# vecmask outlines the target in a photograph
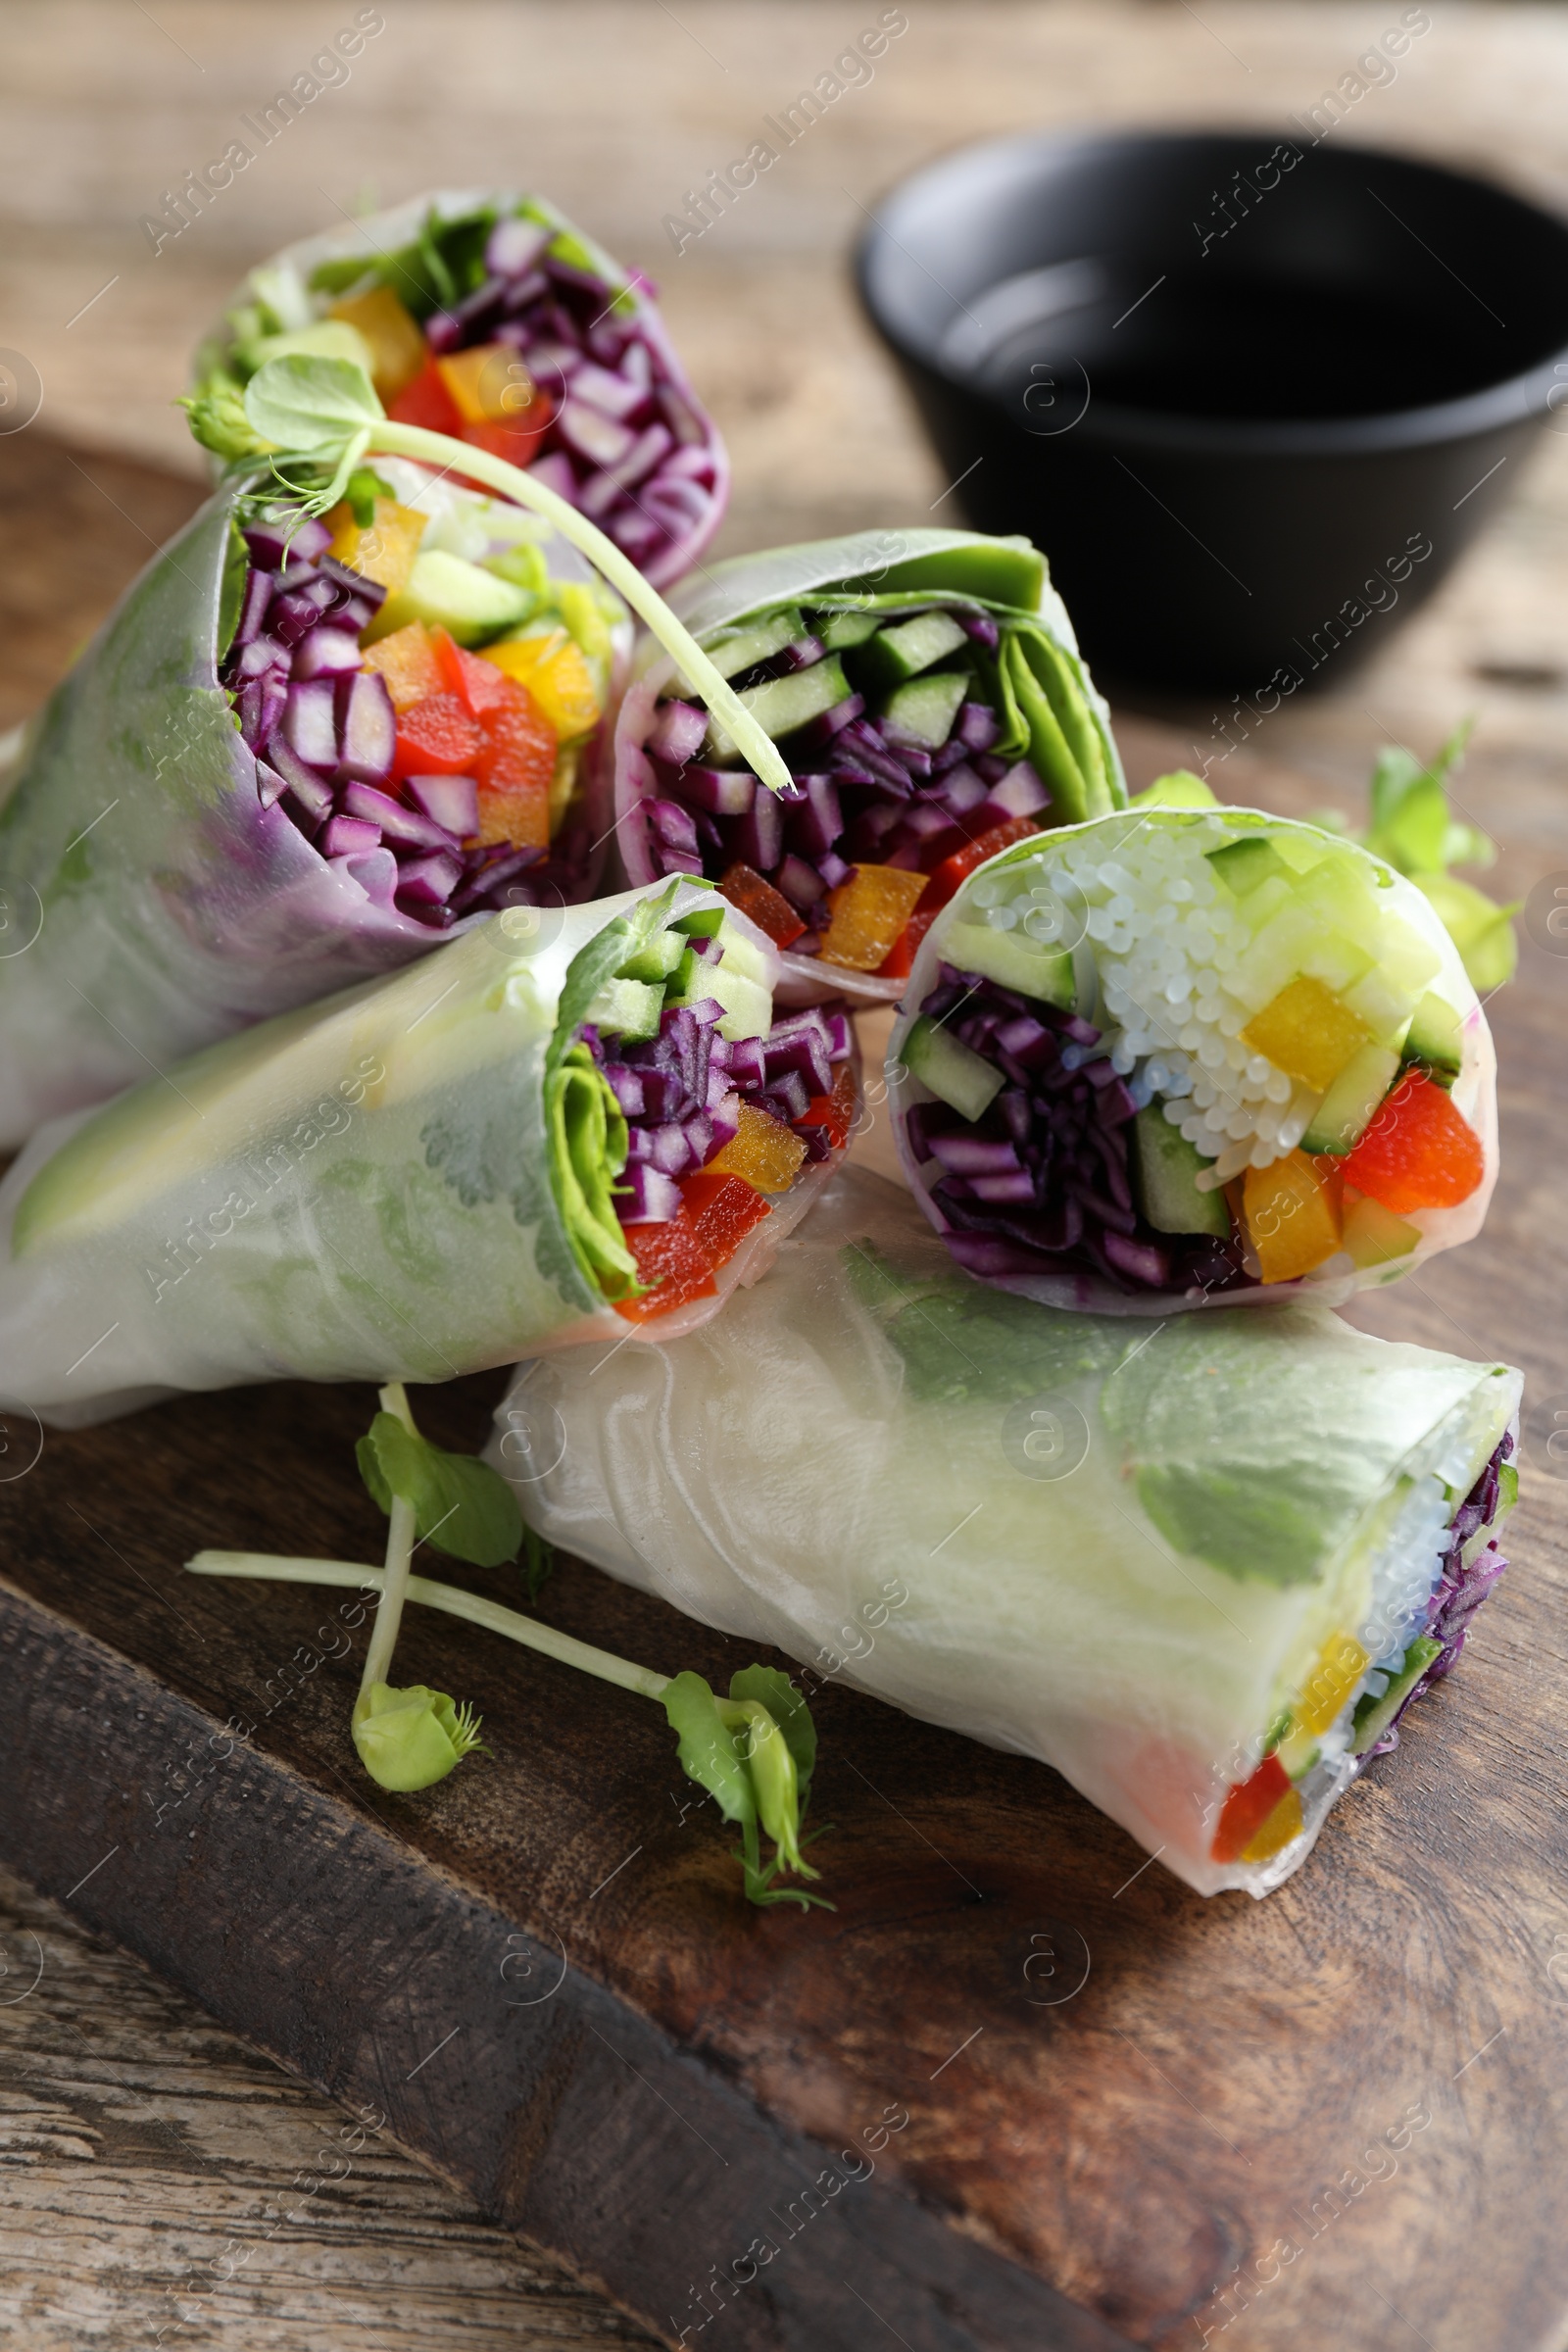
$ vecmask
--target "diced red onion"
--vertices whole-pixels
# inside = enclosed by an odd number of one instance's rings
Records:
[[[646,1160],[628,1165],[615,1189],[615,1215],[622,1226],[656,1222],[667,1222],[679,1215],[683,1198],[674,1179]]]
[[[479,826],[477,787],[476,780],[468,776],[440,774],[425,776],[410,776],[405,779],[405,788],[421,811],[448,834],[465,841],[478,832]]]
[[[317,845],[327,859],[362,855],[381,846],[380,827],[366,819],[346,814],[333,814],[323,828]]]
[[[319,519],[297,514],[251,524],[245,527],[243,535],[257,564],[269,570],[278,569],[287,562],[308,562],[325,552],[331,541],[331,533]]]
[[[752,773],[745,769],[719,769],[699,765],[687,765],[681,773],[679,787],[683,799],[706,812],[717,816],[743,816],[750,810],[759,788]]]
[[[824,894],[820,877],[815,868],[799,856],[792,854],[785,857],[771,877],[772,886],[802,913],[808,913],[821,903]]]
[[[570,395],[564,401],[556,418],[557,428],[569,449],[592,466],[603,469],[625,458],[636,445],[635,433],[614,419]],[[619,489],[618,482],[611,486]]]
[[[247,571],[241,605],[241,612],[233,642],[234,647],[246,646],[260,633],[271,596],[272,584],[267,571],[252,565]]]
[[[385,680],[378,671],[361,670],[339,680],[336,690],[336,720],[339,746],[338,772],[342,777],[370,783],[389,775],[396,748],[396,717]]]
[[[647,739],[647,749],[675,767],[682,767],[695,757],[705,738],[709,724],[707,711],[681,700],[670,700],[661,706],[654,725]]]
[[[990,1138],[975,1132],[959,1129],[930,1138],[930,1152],[948,1171],[964,1176],[985,1176],[1016,1172],[1021,1165],[1013,1142]]]
[[[312,629],[300,642],[292,657],[292,676],[298,680],[336,676],[359,668],[362,658],[356,633],[324,624]]]
[[[993,805],[1011,816],[1032,816],[1051,806],[1051,794],[1028,760],[1019,760],[989,787],[989,797]]]
[[[400,902],[413,906],[444,906],[458,885],[462,871],[460,861],[448,852],[437,852],[424,857],[408,860],[399,865],[396,896]]]
[[[338,761],[338,738],[334,708],[334,685],[330,679],[321,679],[291,684],[287,690],[282,730],[289,745],[307,765],[323,770],[335,769]]]
[[[399,873],[397,863],[391,852],[383,847],[365,854],[351,856],[331,860],[334,869],[359,886],[375,906],[391,910]]]
[[[570,462],[564,451],[551,451],[527,468],[531,476],[574,506],[579,502],[579,488],[577,478]]]
[[[368,783],[352,779],[341,789],[340,806],[343,814],[377,824],[386,843],[417,852],[453,853],[459,849],[459,842],[445,827],[424,813],[409,808]]]
[[[485,263],[487,271],[500,278],[519,279],[531,271],[551,241],[553,233],[549,227],[520,217],[514,217],[499,220],[490,233],[485,250]]]

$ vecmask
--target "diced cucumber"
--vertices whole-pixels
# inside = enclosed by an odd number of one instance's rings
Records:
[[[751,628],[704,649],[721,677],[730,679],[769,658],[806,633],[800,612],[788,608]]]
[[[1331,856],[1333,846],[1330,842],[1317,840],[1311,834],[1291,832],[1271,837],[1271,843],[1277,855],[1292,871],[1300,876],[1313,872]]]
[[[383,637],[413,621],[445,627],[457,642],[468,647],[525,619],[535,603],[532,592],[500,578],[494,572],[440,550],[417,555],[405,586],[389,595],[367,632],[368,642]]]
[[[984,538],[895,564],[872,578],[844,582],[846,588],[867,588],[883,593],[932,589],[969,595],[1031,612],[1037,612],[1047,575],[1045,558],[1025,537]]]
[[[877,633],[881,616],[877,612],[845,610],[818,614],[811,632],[830,651],[841,651],[860,644]]]
[[[1005,1083],[1004,1076],[928,1016],[922,1015],[913,1023],[903,1045],[902,1057],[908,1071],[935,1096],[971,1122],[979,1119]]]
[[[1460,1070],[1462,1058],[1462,1037],[1459,1017],[1447,1003],[1428,991],[1417,1003],[1403,1046],[1404,1059],[1424,1064],[1440,1084],[1450,1085]]]
[[[1133,1124],[1133,1169],[1136,1189],[1146,1220],[1157,1231],[1178,1235],[1209,1235],[1223,1241],[1230,1237],[1230,1218],[1221,1189],[1200,1190],[1196,1181],[1200,1173],[1213,1165],[1164,1117],[1161,1104],[1155,1101],[1138,1111]]]
[[[1417,930],[1397,916],[1385,914],[1379,923],[1373,942],[1379,965],[1391,985],[1401,991],[1411,1004],[1420,999],[1442,967],[1440,955]]]
[[[998,930],[983,922],[956,921],[944,935],[943,957],[956,968],[1069,1011],[1075,1002],[1072,953],[1035,940],[1019,930]]]
[[[1234,840],[1207,854],[1207,862],[1232,894],[1239,898],[1245,897],[1272,875],[1283,875],[1286,869],[1270,842],[1259,834]]]
[[[1342,995],[1373,968],[1374,956],[1341,930],[1331,930],[1322,937],[1303,959],[1300,968],[1305,975],[1317,979],[1334,994]]]
[[[766,951],[744,937],[735,924],[731,923],[719,934],[723,963],[732,971],[739,973],[765,988],[771,988],[771,968]]]
[[[831,654],[811,665],[742,691],[739,699],[769,736],[776,740],[846,699],[851,692],[839,656]],[[715,719],[710,722],[708,741],[714,763],[731,763],[739,757],[733,742]]]
[[[1349,1153],[1362,1136],[1385,1098],[1398,1068],[1398,1056],[1392,1051],[1372,1042],[1353,1054],[1324,1094],[1301,1139],[1300,1149],[1309,1153]]]
[[[889,738],[935,751],[945,744],[971,681],[967,672],[943,672],[914,678],[895,690],[883,705],[880,717]]]
[[[862,643],[852,666],[858,686],[869,693],[888,691],[931,667],[936,662],[967,643],[965,630],[950,612],[938,609],[884,628]]]
[[[676,990],[664,1001],[670,1004],[714,1000],[726,1009],[717,1025],[719,1034],[729,1041],[765,1036],[772,1024],[772,1000],[770,991],[724,959],[692,957],[693,972],[688,991]]]
[[[671,928],[686,938],[711,938],[717,936],[724,924],[726,911],[723,905],[700,907],[676,920]]]
[[[1365,1692],[1356,1707],[1352,1721],[1351,1753],[1362,1756],[1390,1726],[1405,1696],[1442,1650],[1442,1642],[1422,1635],[1411,1642],[1396,1673],[1390,1678],[1388,1688],[1380,1699]]]
[[[668,929],[656,934],[622,963],[616,976],[647,983],[662,983],[677,967],[686,949],[686,940],[678,929]]]
[[[1396,1048],[1401,1045],[1407,1032],[1412,1010],[1411,995],[1392,983],[1386,972],[1375,966],[1342,994],[1342,1002],[1362,1020],[1379,1043]]]
[[[592,1001],[586,1018],[604,1032],[634,1041],[657,1036],[664,1001],[663,986],[634,978],[612,978]]]

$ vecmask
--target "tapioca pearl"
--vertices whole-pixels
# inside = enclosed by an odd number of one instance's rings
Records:
[[[1245,1064],[1247,1077],[1252,1082],[1260,1086],[1266,1084],[1272,1073],[1272,1066],[1264,1056],[1253,1054],[1247,1058]]]
[[[1005,886],[1000,876],[980,880],[973,888],[971,904],[986,910],[996,908],[1006,894]]]
[[[1113,1068],[1120,1076],[1127,1077],[1134,1069],[1138,1056],[1129,1044],[1124,1040],[1113,1049],[1109,1056]]]
[[[1293,1091],[1292,1081],[1285,1072],[1270,1067],[1265,1083],[1265,1091],[1268,1100],[1277,1104],[1289,1104]]]
[[[1206,1070],[1215,1071],[1225,1066],[1227,1057],[1224,1044],[1211,1034],[1206,1034],[1201,1039],[1197,1049],[1199,1061]]]
[[[1239,1009],[1234,1006],[1228,1006],[1219,1016],[1216,1024],[1222,1034],[1228,1038],[1238,1035],[1246,1020],[1247,1016]]]
[[[1001,931],[1008,931],[1016,927],[1019,919],[1016,908],[1009,903],[993,904],[988,910],[988,922],[990,928]]]

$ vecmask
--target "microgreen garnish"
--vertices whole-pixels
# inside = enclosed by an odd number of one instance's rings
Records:
[[[815,1762],[816,1735],[806,1700],[782,1671],[756,1663],[734,1674],[725,1698],[692,1670],[667,1677],[585,1642],[488,1598],[412,1573],[412,1553],[417,1542],[481,1566],[499,1565],[521,1549],[530,1603],[551,1565],[551,1546],[523,1524],[510,1486],[480,1460],[444,1451],[417,1433],[401,1384],[380,1391],[380,1410],[357,1448],[362,1477],[391,1523],[383,1567],[332,1560],[219,1550],[202,1550],[185,1564],[195,1574],[373,1590],[378,1604],[352,1724],[355,1745],[370,1777],[389,1791],[410,1792],[435,1784],[481,1745],[473,1710],[422,1685],[394,1689],[386,1681],[405,1604],[412,1601],[464,1619],[661,1705],[678,1740],[678,1760],[689,1777],[714,1798],[724,1819],[739,1826],[745,1893],[752,1903],[835,1907],[801,1887],[776,1886],[778,1877],[817,1878],[803,1852],[824,1830],[803,1838],[801,1827]],[[764,1860],[760,1839],[764,1833],[775,1850]]]
[[[513,502],[538,512],[609,580],[658,638],[760,778],[777,793],[791,788],[790,770],[774,744],[669,608],[621,550],[571,504],[528,472],[471,444],[387,418],[364,367],[349,361],[297,353],[265,362],[245,388],[238,417],[231,393],[213,392],[187,404],[196,436],[226,458],[244,461],[266,453],[281,480],[300,459],[331,470],[330,479],[308,495],[309,511],[322,514],[344,498],[371,451],[401,455],[481,482]]]

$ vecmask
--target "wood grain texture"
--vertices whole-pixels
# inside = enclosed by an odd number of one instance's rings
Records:
[[[451,1838],[436,1792],[423,1888],[566,1936],[578,1976],[746,2115],[829,2147],[890,2103],[909,2111],[876,2176],[988,2255],[1040,2268],[1133,2340],[1162,2346],[1220,2339],[1284,2352],[1312,2341],[1553,2352],[1568,2339],[1559,2211],[1568,1918],[1562,1886],[1562,1489],[1528,1462],[1515,1574],[1486,1613],[1462,1673],[1336,1817],[1307,1874],[1261,1907],[1192,1902],[1094,1816],[1050,1776],[841,1698],[827,1718],[837,1922],[737,1921],[728,1863],[633,1701],[608,1699],[584,1721],[555,1670],[495,1659],[477,1636],[430,1629],[427,1668],[484,1702],[504,1745],[470,1848]],[[848,294],[843,258],[876,190],[936,148],[1030,121],[1278,121],[1346,71],[1370,29],[1352,6],[924,4],[880,71],[750,204],[676,262],[658,217],[854,28],[834,0],[745,7],[399,5],[359,70],[200,224],[155,260],[136,219],[234,115],[299,68],[324,32],[314,8],[161,0],[155,18],[89,0],[62,9],[22,3],[0,26],[0,313],[46,385],[39,425],[0,441],[0,727],[32,709],[130,574],[201,493],[172,400],[189,344],[251,259],[357,200],[489,172],[534,179],[662,282],[669,320],[732,443],[738,485],[722,551],[872,523],[954,518],[929,457]],[[49,1452],[27,1496],[0,1486],[0,1566],[18,1527],[37,1600],[74,1610],[148,1686],[119,1713],[44,1713],[62,1780],[29,1813],[18,1766],[0,1770],[0,1844],[63,1893],[117,1841],[93,1822],[174,1799],[192,1705],[275,1711],[245,1768],[268,1798],[264,1887],[214,1913],[212,1785],[195,1786],[157,1825],[150,1869],[120,1888],[120,1932],[235,2021],[238,1983],[277,2003],[294,2081],[102,1944],[0,2016],[7,2193],[0,2333],[39,2347],[147,2343],[188,2274],[237,2240],[250,2259],[170,2340],[271,2346],[636,2340],[630,2326],[395,2151],[393,2130],[429,2150],[437,2087],[487,2011],[407,2084],[457,2012],[396,1957],[387,2052],[337,2049],[312,2016],[356,1994],[357,1911],[340,1948],[308,1955],[301,1806],[327,1804],[327,1852],[387,1833],[343,1778],[347,1662],[287,1685],[276,1678],[324,1616],[312,1595],[252,1595],[233,1623],[179,1589],[173,1565],[194,1541],[372,1541],[342,1451],[364,1399],[280,1392],[228,1422],[200,1405]],[[1558,624],[1568,582],[1568,438],[1545,437],[1499,523],[1408,629],[1230,748],[1209,707],[1118,719],[1135,777],[1208,758],[1223,795],[1301,812],[1331,798],[1354,808],[1378,740],[1432,749],[1466,708],[1480,717],[1460,795],[1500,843],[1499,886],[1518,895],[1567,864],[1568,679]],[[1527,947],[1523,983],[1494,1006],[1503,1057],[1504,1177],[1484,1242],[1353,1309],[1366,1328],[1525,1364],[1537,1397],[1568,1396],[1560,1165],[1564,963]],[[1568,52],[1560,13],[1446,9],[1354,132],[1476,165],[1552,199],[1568,181]],[[487,2202],[564,2243],[544,2187],[582,2175],[567,2116],[584,2037],[534,2078]],[[274,2229],[268,2212],[345,2119],[302,2081],[351,2087],[367,2073],[405,2099],[374,2150]],[[552,1614],[672,1664],[733,1650],[575,1570],[552,1595]],[[611,2258],[683,2128],[614,2060],[626,2150],[598,2194]],[[653,2233],[700,2251],[678,2298],[733,2251],[707,2188],[657,2211]],[[851,2189],[772,2265],[822,2274],[865,2342],[887,2333],[818,2249]],[[1038,2010],[1040,1935],[1092,1961],[1081,1991]],[[4,1915],[7,1968],[70,1938],[33,1908]],[[1433,2116],[1378,2180],[1352,2169],[1412,2103]],[[546,1948],[504,1938],[486,1991],[514,1998]],[[624,2257],[643,2304],[669,2249],[643,2236]],[[744,2295],[715,2340],[775,2342]],[[118,1855],[75,1898],[107,1922]],[[454,1400],[453,1440],[473,1441],[486,1399]],[[444,2086],[491,2092],[481,2061]]]

